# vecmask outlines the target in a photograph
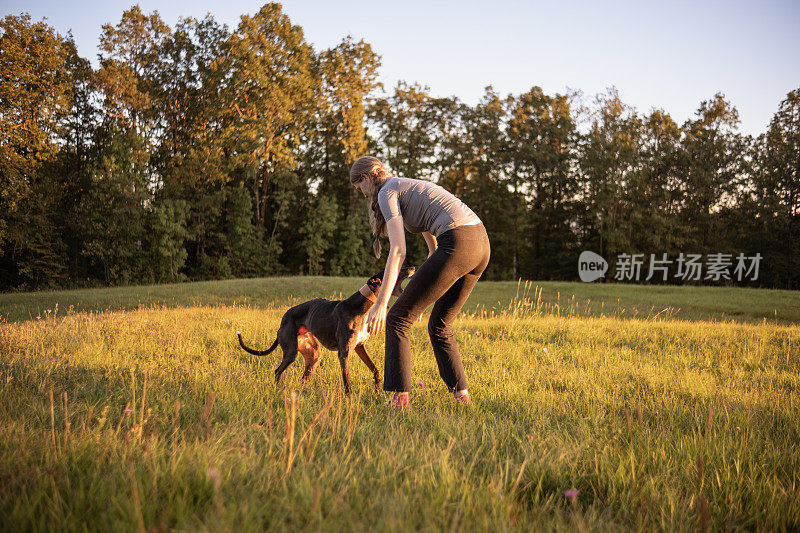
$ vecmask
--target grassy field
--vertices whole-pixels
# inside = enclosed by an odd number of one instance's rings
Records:
[[[760,323],[766,320],[773,323],[792,324],[800,322],[800,291],[754,289],[719,287],[653,286],[621,284],[592,284],[561,282],[480,282],[464,309],[473,312],[479,311],[488,315],[507,312],[510,307],[563,316],[616,316],[622,318],[645,318],[655,316],[688,320],[709,320]],[[174,284],[28,293],[0,293],[0,319],[16,322],[44,317],[58,306],[62,314],[66,311],[130,310],[143,307],[208,306],[250,306],[262,308],[288,305],[313,297],[334,297],[352,294],[363,283],[363,279],[328,277],[278,277]]]
[[[344,398],[337,359],[328,351],[310,384],[300,384],[301,364],[291,366],[277,388],[272,373],[280,354],[257,358],[243,353],[235,342],[237,328],[257,347],[271,342],[283,311],[294,301],[352,293],[364,280],[340,278],[278,278],[0,296],[0,530],[214,530],[483,530],[734,529],[793,530],[800,528],[800,297],[797,292],[746,289],[651,287],[557,283],[480,283],[456,325],[473,397],[471,405],[457,404],[443,389],[423,323],[414,327],[412,409],[395,413],[385,395],[372,392],[371,377],[357,357],[350,361],[355,394]],[[367,348],[382,370],[383,337],[370,339]]]

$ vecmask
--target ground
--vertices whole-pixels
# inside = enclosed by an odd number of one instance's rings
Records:
[[[470,382],[472,404],[460,405],[447,394],[438,375],[423,321],[413,329],[414,387],[411,410],[396,413],[385,395],[372,392],[371,376],[356,356],[351,361],[354,396],[344,397],[335,353],[323,352],[324,364],[308,384],[301,384],[302,364],[292,365],[276,387],[272,372],[281,354],[255,358],[238,349],[236,329],[257,348],[270,345],[284,309],[307,298],[349,296],[364,280],[352,278],[273,278],[112,289],[0,295],[0,530],[353,530],[724,529],[796,529],[800,527],[800,456],[795,448],[800,440],[800,295],[796,292],[749,289],[543,283],[480,283],[455,327]],[[372,338],[366,345],[382,372],[383,338]]]

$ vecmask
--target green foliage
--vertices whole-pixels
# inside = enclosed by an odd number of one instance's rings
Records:
[[[102,273],[102,279],[107,283],[125,283],[136,279],[142,266],[143,254],[143,242],[145,238],[145,204],[151,199],[147,186],[147,165],[149,157],[145,149],[145,140],[133,131],[101,130],[96,140],[97,159],[91,170],[92,188],[84,197],[78,208],[82,222],[83,255]]]
[[[453,183],[453,192],[467,204],[483,221],[492,244],[492,258],[484,275],[488,279],[508,279],[512,274],[514,246],[513,242],[514,234],[515,203],[520,198],[506,184],[506,130],[507,110],[499,96],[491,87],[487,87],[484,96],[474,108],[465,107],[461,109],[465,142],[456,147],[458,154],[454,159],[456,167],[446,171]]]
[[[757,173],[756,189],[762,207],[760,215],[765,220],[764,229],[769,228],[764,237],[782,243],[784,253],[779,255],[784,268],[775,269],[775,275],[785,277],[785,284],[783,280],[776,282],[791,289],[797,288],[797,266],[800,262],[797,254],[800,237],[800,155],[800,87],[790,92],[782,102],[769,127],[763,154],[763,172]],[[781,245],[773,247],[779,249]]]
[[[9,217],[9,229],[8,240],[13,246],[6,250],[5,256],[9,262],[2,261],[10,268],[0,268],[3,272],[4,284],[21,287],[25,289],[52,288],[66,281],[68,273],[68,259],[65,229],[56,225],[52,212],[59,208],[58,201],[61,185],[55,177],[56,173],[51,162],[42,166],[44,171],[40,173],[40,179],[31,184],[29,192]]]
[[[156,281],[173,281],[179,279],[179,273],[185,262],[187,254],[184,244],[188,236],[186,225],[188,214],[188,202],[181,200],[163,200],[154,202],[149,211],[148,237],[150,250],[152,258],[148,265]]]
[[[19,228],[9,228],[8,216],[15,212],[20,201],[27,197],[43,163],[52,160],[59,149],[53,139],[59,132],[59,122],[71,107],[72,81],[65,66],[71,45],[44,22],[31,23],[30,15],[24,14],[20,16],[7,15],[0,23],[0,134],[0,252],[10,232]]]
[[[217,271],[218,259],[227,256],[227,237],[225,227],[225,221],[226,203],[228,195],[226,188],[215,188],[209,187],[204,189],[204,193],[198,196],[191,196],[194,200],[191,206],[187,227],[189,234],[188,244],[189,254],[187,269],[192,277],[202,279],[222,277]]]
[[[741,155],[746,152],[746,141],[735,130],[738,123],[738,113],[731,103],[725,100],[723,94],[719,93],[711,100],[702,102],[696,113],[696,118],[687,122],[684,126],[683,152],[686,159],[686,188],[692,193],[685,197],[681,217],[690,239],[696,244],[698,251],[710,251],[717,246],[717,230],[713,215],[714,209],[719,207],[728,196],[735,195],[737,187],[744,185],[742,170],[743,161]]]
[[[797,287],[797,245],[800,239],[799,90],[788,93],[765,134],[755,138],[739,134],[737,109],[721,93],[701,103],[694,118],[679,126],[663,109],[641,115],[623,102],[613,87],[587,104],[579,92],[547,95],[540,87],[502,97],[489,85],[477,105],[434,96],[426,86],[399,82],[389,94],[378,97],[381,58],[368,43],[347,36],[330,49],[315,51],[278,3],[268,3],[230,29],[210,17],[180,19],[173,27],[136,5],[122,12],[119,22],[102,26],[98,69],[79,56],[71,37],[63,38],[44,22],[32,22],[28,15],[5,17],[0,31],[0,289],[179,279],[307,273],[363,274],[379,266],[370,258],[366,205],[347,180],[351,162],[368,153],[379,154],[398,175],[435,181],[453,192],[482,218],[493,244],[485,279],[574,279],[579,251],[592,249],[613,262],[618,253],[761,253],[763,260],[758,286]],[[422,238],[407,235],[407,261],[418,266],[429,253]]]
[[[320,275],[323,271],[324,255],[332,245],[331,239],[337,229],[338,207],[335,199],[319,196],[308,213],[304,223],[299,230],[299,234],[304,236],[300,245],[307,256],[308,274],[313,275]]]
[[[642,127],[641,120],[634,110],[622,102],[616,89],[611,89],[605,94],[597,97],[598,110],[590,132],[583,141],[580,164],[586,191],[585,212],[586,224],[592,233],[585,242],[601,255],[613,256],[630,250],[631,234],[626,220],[627,212],[625,202],[629,185],[639,164],[639,148],[642,143]]]
[[[205,190],[217,188],[231,179],[227,172],[229,163],[226,153],[231,148],[224,140],[221,119],[225,105],[220,93],[225,75],[222,59],[227,41],[230,37],[226,27],[218,24],[209,16],[201,20],[181,19],[163,45],[162,54],[165,58],[162,68],[157,72],[156,83],[153,89],[164,129],[163,142],[159,143],[154,159],[158,171],[164,178],[164,187],[174,189],[173,195],[193,197]]]
[[[399,82],[390,98],[378,98],[370,109],[370,114],[379,129],[381,144],[385,149],[384,157],[390,168],[400,176],[422,178],[430,176],[430,171],[434,164],[432,159],[435,154],[440,131],[444,125],[442,119],[444,115],[441,111],[444,100],[435,99],[428,94],[429,88],[415,84],[409,85],[404,82]]]
[[[333,276],[364,276],[369,275],[382,268],[383,264],[378,264],[374,257],[370,252],[372,240],[366,209],[359,209],[345,217],[343,223],[338,227],[332,240],[336,244],[331,248],[332,256],[329,271]]]
[[[337,46],[321,52],[315,59],[315,73],[320,84],[317,93],[316,114],[308,130],[305,151],[304,166],[310,182],[318,184],[318,193],[335,198],[339,206],[345,206],[350,214],[359,203],[356,191],[348,184],[349,168],[355,160],[367,153],[366,106],[371,94],[380,84],[376,81],[381,60],[364,41],[354,42],[349,35]]]
[[[271,176],[278,171],[291,167],[296,162],[293,150],[307,121],[313,105],[314,82],[311,71],[312,49],[305,41],[302,29],[292,24],[288,16],[282,13],[280,4],[272,3],[263,6],[257,14],[242,16],[239,26],[227,42],[224,68],[230,73],[221,95],[224,100],[223,122],[225,126],[224,136],[231,148],[231,165],[247,169],[255,199],[255,223],[260,228],[264,228]]]
[[[546,96],[538,86],[528,92],[507,101],[509,120],[507,132],[507,149],[503,155],[508,163],[507,179],[513,195],[510,199],[508,208],[512,215],[512,231],[509,246],[514,248],[514,278],[518,277],[517,258],[521,255],[526,259],[521,266],[525,275],[537,279],[555,279],[569,276],[562,269],[577,247],[576,237],[568,226],[568,221],[576,218],[575,196],[579,193],[579,185],[571,171],[575,164],[577,133],[568,95]],[[522,190],[528,190],[532,196],[531,208],[526,218],[526,204]],[[530,231],[528,240],[519,236]]]
[[[245,188],[237,187],[228,190],[228,198],[226,206],[226,239],[230,248],[229,257],[220,258],[220,277],[243,276],[251,276],[265,273],[268,259],[266,248],[260,233],[253,224],[253,204],[251,196]],[[227,274],[224,268],[228,269]]]

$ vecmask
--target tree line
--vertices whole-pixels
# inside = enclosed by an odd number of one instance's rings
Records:
[[[346,36],[336,47],[315,51],[278,4],[269,3],[231,29],[211,17],[181,19],[171,28],[154,12],[146,15],[137,5],[123,12],[119,23],[103,25],[97,69],[78,54],[71,35],[63,36],[25,14],[5,17],[0,24],[0,290],[295,274],[366,275],[384,264],[372,256],[366,202],[348,182],[349,165],[365,153],[380,156],[397,175],[434,180],[464,200],[484,221],[492,243],[492,259],[483,279],[575,280],[579,252],[590,249],[613,262],[617,254],[742,253],[763,257],[755,286],[796,289],[800,204],[800,89],[789,92],[764,134],[753,136],[739,133],[737,109],[720,93],[701,103],[693,117],[680,125],[661,108],[642,114],[624,103],[613,88],[589,100],[579,92],[547,94],[538,85],[521,94],[501,96],[490,85],[476,105],[432,95],[427,87],[403,82],[386,92],[378,81],[380,57],[368,43]],[[418,265],[428,254],[423,239],[409,236],[407,261]]]

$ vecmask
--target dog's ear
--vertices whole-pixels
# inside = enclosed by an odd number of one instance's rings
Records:
[[[367,284],[368,288],[374,293],[377,293],[381,285],[383,273],[382,271],[375,274],[368,279]]]

